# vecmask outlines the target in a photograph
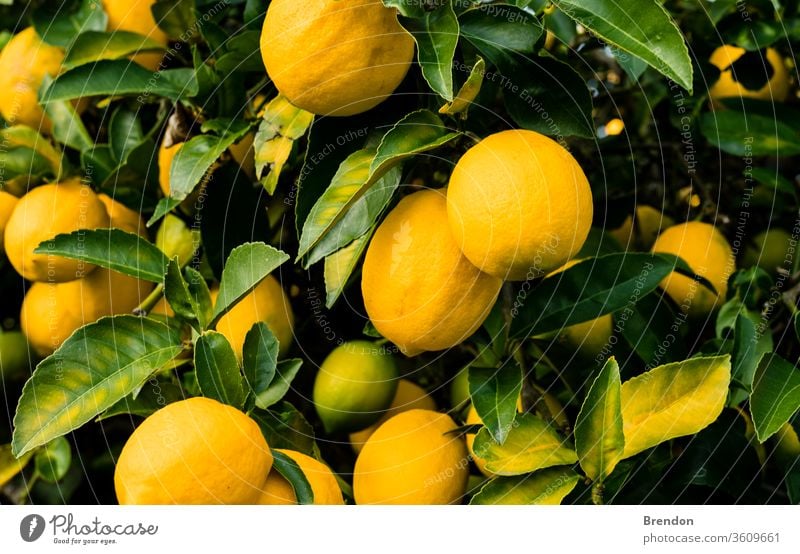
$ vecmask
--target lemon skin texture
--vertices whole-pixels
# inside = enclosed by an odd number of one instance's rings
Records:
[[[295,106],[318,115],[349,116],[367,111],[380,103],[393,93],[404,78],[413,60],[414,40],[398,23],[395,9],[384,7],[380,0],[317,0],[313,2],[298,2],[294,0],[273,0],[268,8],[261,36],[261,54],[268,74],[279,91]]]
[[[749,90],[734,78],[733,71],[730,66],[746,52],[743,48],[730,45],[723,45],[715,50],[712,54],[709,61],[721,71],[720,77],[709,91],[709,95],[712,100],[720,100],[726,98],[735,98],[739,97],[782,102],[788,97],[790,90],[789,74],[779,53],[773,48],[767,48],[765,64],[770,64],[774,73],[769,81],[757,90]]]
[[[108,17],[107,31],[125,31],[138,33],[162,45],[166,45],[168,41],[166,34],[158,27],[150,8],[157,0],[102,0],[103,7]],[[158,52],[145,52],[131,57],[133,61],[152,71],[156,71],[159,67],[163,58],[162,54]]]
[[[24,124],[46,134],[50,133],[52,125],[38,101],[38,93],[46,75],[54,77],[60,72],[64,54],[62,49],[43,42],[32,26],[28,27],[13,37],[0,52],[0,114],[10,124]]]
[[[629,215],[620,227],[608,232],[624,248],[635,251],[649,251],[660,233],[675,223],[673,219],[663,214],[653,206],[641,205],[635,209],[635,219]]]
[[[578,253],[588,236],[593,214],[591,189],[584,172],[569,152],[555,141],[536,132],[521,130],[510,130],[491,135],[467,151],[458,162],[452,174],[447,194],[448,220],[455,239],[468,259],[481,270],[500,279],[516,281],[538,277],[561,266]]]
[[[241,411],[211,399],[196,397],[170,404],[151,415],[130,436],[118,458],[114,479],[119,504],[255,504],[259,499],[273,461],[271,452],[256,423]]]
[[[276,449],[296,462],[308,481],[313,493],[315,505],[343,505],[344,501],[341,490],[333,473],[328,466],[313,458],[297,451],[282,449]],[[265,505],[297,505],[297,498],[291,485],[279,472],[272,470],[269,475],[264,486],[263,492],[258,503]]]
[[[446,199],[441,191],[423,190],[404,197],[379,226],[368,247],[362,271],[362,292],[367,313],[379,332],[394,343],[408,356],[450,348],[462,342],[478,329],[488,315],[500,291],[502,281],[479,270],[464,257],[447,224]]]
[[[57,184],[48,184],[33,189],[20,199],[7,223],[4,239],[6,253],[11,264],[27,280],[45,282],[63,282],[77,279],[93,270],[94,265],[49,254],[35,254],[34,250],[43,242],[50,240],[59,234],[85,229],[108,228],[110,221],[104,205],[91,188],[74,179]]]
[[[99,194],[98,197],[105,207],[109,216],[110,226],[131,233],[140,235],[144,239],[148,239],[147,229],[146,225],[140,214],[105,194]]]
[[[735,269],[735,258],[730,246],[725,238],[714,226],[700,222],[690,222],[671,227],[660,235],[653,247],[653,252],[662,252],[676,255],[684,259],[695,273],[709,281],[716,288],[717,294],[686,276],[673,272],[661,282],[660,286],[678,305],[680,309],[692,317],[706,316],[724,301],[727,291],[727,280]]]
[[[18,201],[18,198],[5,191],[0,191],[0,255],[4,254],[4,233],[9,219]]]
[[[448,415],[428,410],[417,409],[404,412],[393,417],[381,425],[372,435],[364,446],[355,464],[353,483],[354,496],[357,504],[441,505],[458,503],[466,490],[468,478],[468,454],[463,438],[452,432],[458,427]]]

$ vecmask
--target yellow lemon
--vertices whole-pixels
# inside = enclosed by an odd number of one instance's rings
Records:
[[[405,197],[390,213],[378,228],[369,245],[363,266],[361,286],[367,313],[378,331],[409,356],[425,351],[443,350],[459,344],[477,330],[488,315],[500,291],[502,281],[479,270],[463,256],[447,225],[446,199],[442,191],[424,190]]]
[[[117,462],[114,478],[116,492],[119,504],[255,504],[259,499],[273,460],[269,447],[256,423],[241,411],[211,399],[197,397],[172,403],[152,414],[135,430],[126,443]]]
[[[380,425],[392,417],[400,413],[414,409],[422,409],[435,411],[437,407],[435,402],[425,389],[410,381],[402,378],[397,384],[397,389],[390,405],[378,421],[366,428],[349,435],[349,439],[352,447],[357,454],[362,450],[364,444]]]
[[[105,316],[128,313],[132,312],[150,293],[154,284],[102,268],[98,268],[84,278],[62,283],[52,283],[37,282],[30,287],[23,301],[20,318],[21,326],[34,351],[44,357],[56,350],[74,331]]]
[[[578,163],[566,149],[548,137],[532,131],[510,130],[491,135],[467,151],[458,162],[452,174],[447,194],[448,220],[456,242],[470,261],[483,271],[501,279],[512,280],[532,279],[560,267],[579,252],[589,234],[593,213],[592,196],[588,180]]]
[[[305,476],[313,492],[315,505],[343,505],[344,501],[341,490],[333,473],[328,466],[313,458],[297,451],[281,449],[276,449],[296,462]],[[258,503],[266,505],[289,505],[298,504],[292,485],[281,475],[273,469],[268,476],[261,498]]]
[[[43,108],[39,104],[38,93],[46,75],[54,77],[60,72],[64,54],[62,49],[43,42],[32,26],[14,36],[0,52],[0,114],[10,124],[20,123],[49,134],[51,128],[51,122],[45,115]]]
[[[155,245],[171,259],[177,257],[179,265],[184,266],[192,260],[196,251],[200,244],[201,240],[200,230],[196,229],[190,229],[180,217],[172,214],[167,214],[162,221],[157,232]]]
[[[162,45],[166,45],[169,39],[157,25],[150,7],[158,0],[102,0],[103,7],[108,17],[107,31],[111,32],[116,31],[126,31],[140,34]],[[132,60],[152,71],[156,71],[159,67],[164,54],[157,52],[146,52],[134,56]]]
[[[267,72],[277,88],[295,106],[319,115],[349,116],[369,110],[391,95],[404,78],[413,60],[414,40],[398,23],[396,9],[384,7],[380,0],[319,0],[310,3],[293,0],[273,0],[268,8],[261,36],[261,52]]]
[[[279,282],[274,276],[270,275],[262,281],[224,316],[218,322],[216,330],[224,335],[231,344],[239,359],[242,359],[242,350],[247,332],[258,322],[265,322],[269,328],[279,341],[281,355],[286,354],[291,346],[293,337],[294,316],[289,302]]]
[[[415,409],[398,414],[381,425],[372,435],[364,446],[355,464],[353,483],[354,496],[357,504],[411,504],[434,505],[458,503],[466,490],[468,478],[468,454],[463,438],[454,433],[457,427],[454,421],[447,415],[428,410]]]
[[[635,217],[628,216],[620,227],[607,232],[623,247],[635,250],[649,251],[659,234],[665,229],[674,225],[674,220],[653,207],[646,205],[636,206]]]
[[[674,272],[662,281],[660,286],[678,305],[682,311],[694,317],[704,316],[710,313],[717,305],[723,301],[727,292],[727,280],[735,269],[735,259],[730,246],[723,235],[712,225],[699,222],[690,222],[670,227],[660,235],[653,247],[653,252],[662,252],[676,255],[684,259],[696,274],[706,279],[714,286],[718,295],[692,279]]]
[[[111,227],[119,229],[135,234],[137,234],[146,239],[148,238],[146,225],[140,214],[105,194],[99,194],[98,197],[105,207],[109,217]]]
[[[715,50],[712,54],[709,61],[721,71],[720,77],[709,91],[709,95],[712,100],[741,97],[775,101],[782,102],[787,98],[790,88],[789,74],[779,53],[774,48],[767,48],[764,65],[770,64],[772,71],[772,76],[759,90],[748,89],[737,79],[731,67],[747,50],[731,45],[723,45]],[[759,64],[759,73],[763,70]]]
[[[162,191],[165,197],[169,197],[171,189],[170,182],[170,177],[172,161],[183,145],[183,142],[179,142],[168,147],[162,142],[158,154],[159,184]]]
[[[5,229],[13,211],[18,202],[18,198],[4,191],[0,190],[0,254],[4,253],[4,245],[3,247]]]
[[[34,250],[43,242],[63,233],[68,233],[81,229],[108,228],[109,219],[104,205],[91,188],[74,179],[57,184],[48,184],[33,189],[19,200],[6,226],[4,241],[8,259],[14,267],[26,280],[46,282],[62,282],[76,279],[93,270],[94,265],[44,253],[35,255]]]

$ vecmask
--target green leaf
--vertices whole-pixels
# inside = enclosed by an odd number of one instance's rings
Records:
[[[725,152],[737,156],[790,156],[800,154],[800,133],[792,126],[778,119],[748,112],[726,111],[714,111],[702,115],[700,122],[700,131],[714,145]]]
[[[233,250],[228,258],[223,271],[218,295],[211,324],[211,328],[239,301],[250,292],[265,278],[282,264],[290,258],[287,254],[269,245],[258,242],[254,242],[241,245]]]
[[[425,7],[423,2],[410,2],[407,0],[383,0],[384,6],[397,9],[402,16],[411,17],[416,17],[421,18],[425,16]]]
[[[292,383],[303,363],[302,359],[294,358],[295,359],[283,360],[277,364],[275,377],[269,387],[258,394],[255,401],[257,408],[266,409],[283,399],[290,388]]]
[[[682,33],[661,4],[654,0],[631,0],[623,5],[615,0],[553,0],[553,4],[570,17],[591,31],[610,45],[625,51],[641,59],[691,93],[693,78],[693,68]]]
[[[556,467],[538,471],[534,473],[517,477],[497,477],[488,481],[470,501],[470,505],[560,505],[564,498],[573,490],[580,480],[580,476],[570,468]]]
[[[214,399],[240,409],[244,405],[245,396],[242,379],[236,356],[230,344],[223,334],[213,331],[208,331],[197,339],[195,347],[195,368],[197,381],[203,396]]]
[[[195,300],[190,293],[188,284],[184,278],[179,264],[176,258],[169,261],[164,279],[164,294],[168,303],[177,316],[181,317],[191,324],[198,332],[202,330],[199,321],[199,308]]]
[[[629,457],[673,438],[695,434],[709,425],[718,417],[725,405],[731,377],[731,366],[730,355],[696,358],[660,366],[627,381],[621,386],[621,401],[625,444],[624,459]]]
[[[401,25],[411,33],[417,45],[417,57],[422,70],[423,76],[433,91],[449,102],[453,101],[453,80],[452,71],[453,61],[459,37],[459,23],[450,1],[444,3],[434,10],[427,11],[420,17],[399,17]]]
[[[578,461],[576,452],[542,419],[532,414],[524,413],[517,415],[516,421],[503,445],[496,444],[487,428],[482,428],[476,436],[473,449],[477,456],[486,461],[486,469],[498,475],[505,476],[520,475],[553,466],[572,464]]]
[[[36,452],[34,462],[37,474],[45,481],[51,483],[55,483],[64,478],[71,465],[72,457],[72,450],[69,442],[63,437],[58,437],[47,444]]]
[[[33,455],[34,451],[29,451],[18,458],[12,454],[12,448],[10,444],[0,445],[0,487],[2,487],[23,470],[30,460]]]
[[[44,2],[31,11],[33,25],[41,39],[50,44],[63,47],[67,47],[82,33],[90,31],[104,31],[107,25],[107,17],[104,11],[99,8],[97,0],[77,0],[69,2]]]
[[[617,464],[622,458],[625,447],[621,409],[621,383],[619,366],[615,358],[610,357],[594,381],[583,403],[575,423],[575,444],[581,467],[589,479],[596,482],[601,482],[613,472]]]
[[[326,257],[324,264],[324,276],[326,292],[326,307],[331,308],[344,291],[375,230],[375,226],[365,234],[337,252]]]
[[[147,281],[158,283],[163,282],[169,260],[158,248],[138,235],[117,229],[95,229],[93,230],[80,230],[65,234],[61,234],[39,245],[34,252],[58,256],[87,262]]]
[[[254,410],[250,415],[259,425],[264,436],[271,448],[275,448],[295,450],[310,456],[315,457],[317,453],[313,427],[297,409],[288,402],[284,401],[268,410]]]
[[[439,113],[449,115],[465,114],[473,102],[480,92],[485,75],[485,63],[483,59],[479,57],[471,69],[468,77],[457,93],[453,101],[445,104],[439,109]]]
[[[778,168],[758,167],[750,169],[750,176],[759,183],[767,186],[776,191],[790,195],[793,199],[797,200],[797,192],[796,187],[792,181],[780,174]]]
[[[313,491],[305,475],[297,463],[291,458],[283,453],[273,449],[273,469],[277,471],[281,476],[289,482],[295,494],[297,504],[304,505],[310,505],[314,503],[314,498]]]
[[[19,176],[25,181],[20,194],[27,186],[29,181],[36,182],[40,176],[50,175],[57,179],[61,174],[63,161],[61,153],[56,150],[50,142],[39,134],[36,130],[24,125],[16,125],[0,129],[0,140],[4,146],[0,151],[0,165],[4,170],[4,177],[6,184],[10,186],[8,182]]]
[[[113,60],[126,57],[140,52],[153,51],[164,51],[164,46],[152,39],[136,33],[122,30],[117,30],[112,32],[98,31],[85,31],[78,35],[66,54],[63,64],[64,69],[68,70],[85,64],[103,60]]]
[[[750,397],[750,409],[758,440],[762,443],[776,433],[800,408],[800,371],[796,366],[774,353],[769,353],[762,357],[755,374],[753,391]]]
[[[45,111],[52,123],[52,135],[59,143],[79,151],[89,150],[94,147],[94,143],[72,103],[65,101],[49,102],[43,105]],[[49,75],[45,75],[42,84],[44,89],[53,81]]]
[[[68,338],[55,353],[40,363],[23,389],[14,419],[13,452],[18,456],[76,429],[92,419],[138,388],[156,371],[174,358],[182,351],[180,329],[176,324],[128,315],[121,315],[101,319],[80,329]]]
[[[166,197],[160,199],[154,212],[150,219],[147,222],[147,226],[151,227],[159,221],[165,216],[181,204],[181,200],[170,197]]]
[[[122,105],[114,111],[109,122],[109,145],[116,161],[120,164],[127,162],[129,154],[138,146],[146,140],[141,125],[141,114],[136,111],[129,109],[126,106]]]
[[[258,322],[246,333],[243,349],[243,366],[245,382],[252,393],[257,396],[267,390],[274,379],[278,362],[279,348],[279,341],[264,322]]]
[[[747,313],[739,313],[735,323],[733,348],[731,352],[732,360],[732,379],[749,392],[752,388],[754,376],[763,352],[760,351],[756,325]],[[732,394],[732,397],[736,397],[736,404],[746,399],[745,391],[737,391],[740,395]]]
[[[513,61],[519,61],[535,54],[535,45],[545,30],[533,15],[517,7],[502,5],[489,8],[481,6],[465,11],[460,17],[461,35],[496,66],[504,66]],[[515,74],[511,79],[515,79],[521,75]]]
[[[167,405],[185,398],[181,387],[169,381],[152,378],[146,381],[136,396],[130,395],[120,400],[100,415],[96,420],[101,421],[117,415],[133,415],[141,417],[147,417]]]
[[[513,361],[507,361],[501,368],[487,368],[477,367],[473,365],[469,367],[468,374],[470,397],[479,416],[495,441],[500,444],[504,443],[514,423],[517,413],[517,405],[522,386],[522,373],[518,364]]]
[[[159,0],[151,5],[151,9],[154,19],[158,25],[170,38],[190,41],[194,38],[196,41],[197,33],[197,28],[199,24],[194,10],[195,4],[195,0]],[[219,11],[218,7],[212,7],[206,14],[213,15],[213,11]]]
[[[222,135],[203,134],[195,137],[184,143],[173,159],[170,171],[170,194],[171,198],[181,201],[188,197],[200,183],[214,164],[230,146],[239,141],[250,129],[249,124],[241,121],[230,122],[226,133]]]
[[[666,363],[683,359],[687,356],[686,325],[676,325],[677,316],[667,300],[657,291],[641,297],[633,306],[627,306],[614,314],[615,328],[620,330],[621,335],[648,367],[653,367]]]

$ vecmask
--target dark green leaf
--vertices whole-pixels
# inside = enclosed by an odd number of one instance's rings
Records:
[[[452,72],[453,60],[459,37],[459,22],[450,2],[445,2],[435,10],[427,11],[420,17],[400,17],[400,24],[412,34],[417,45],[417,56],[424,78],[435,92],[449,102],[453,101],[453,77]]]
[[[250,391],[257,396],[267,390],[274,378],[278,362],[279,342],[265,322],[258,322],[250,329],[246,335],[243,348],[243,366],[245,381]]]
[[[266,409],[280,401],[286,394],[289,390],[293,381],[302,365],[302,359],[294,359],[284,360],[278,363],[274,379],[268,388],[258,394],[255,401],[257,407]]]
[[[459,18],[462,36],[483,54],[491,62],[497,66],[506,66],[509,62],[522,61],[535,53],[535,45],[545,30],[533,15],[517,7],[505,5],[486,7],[480,6],[466,11]],[[514,79],[520,75],[514,75]]]
[[[103,31],[85,31],[78,35],[75,41],[69,49],[63,63],[64,69],[72,69],[81,65],[101,60],[112,60],[122,58],[139,52],[164,50],[164,46],[152,39],[132,32],[119,30],[111,32],[107,32]]]
[[[150,6],[154,18],[158,25],[170,38],[191,41],[197,34],[198,21],[194,10],[195,0],[159,0]],[[215,7],[211,9],[219,12],[219,8]]]
[[[313,427],[297,409],[290,403],[284,401],[269,410],[254,410],[250,415],[259,425],[264,436],[271,448],[277,448],[295,450],[310,456],[315,457],[317,448],[315,441]]]
[[[107,17],[104,11],[99,8],[97,0],[75,0],[64,2],[44,2],[31,11],[33,25],[40,37],[46,42],[58,46],[65,47],[70,45],[81,33],[89,31],[105,31],[107,23]]]
[[[169,261],[166,273],[164,279],[164,294],[168,303],[178,317],[181,317],[191,324],[198,332],[202,330],[200,325],[198,316],[199,308],[195,300],[190,293],[188,284],[184,278],[179,264],[176,259]]]
[[[52,136],[60,143],[75,150],[82,152],[94,148],[95,144],[71,102],[63,101],[45,103],[43,107],[52,124]],[[51,81],[50,77],[46,76],[44,82],[45,87]]]
[[[710,112],[703,115],[700,121],[700,128],[703,135],[713,144],[725,152],[738,156],[788,156],[800,154],[800,133],[793,127],[777,119],[756,114],[727,110]]]
[[[758,440],[763,443],[780,429],[800,408],[800,371],[796,366],[774,353],[768,353],[762,357],[756,370],[753,382],[753,389],[750,399],[750,409]]]
[[[147,222],[147,226],[150,227],[155,224],[179,205],[181,204],[181,200],[170,197],[166,197],[160,199],[154,212],[150,219]]]
[[[36,452],[34,462],[37,474],[44,480],[50,483],[55,483],[64,478],[71,465],[72,455],[72,449],[70,443],[63,437],[58,437],[47,444],[42,448]]]
[[[314,498],[313,491],[306,477],[299,466],[293,459],[279,451],[273,449],[273,469],[277,471],[281,476],[289,482],[294,492],[298,504],[305,505],[309,505],[314,503]]]
[[[515,421],[518,400],[522,385],[522,373],[520,367],[514,361],[509,361],[499,368],[480,368],[473,365],[469,367],[469,385],[470,395],[473,405],[495,442],[503,445]]]
[[[133,111],[124,106],[121,106],[114,111],[109,122],[109,145],[114,156],[118,163],[122,164],[126,162],[130,153],[145,140],[140,121],[141,114],[137,111]]]
[[[667,300],[658,292],[644,295],[635,303],[625,307],[615,313],[613,317],[617,328],[625,340],[649,368],[666,363],[683,359],[687,356],[686,325],[682,325]]]
[[[230,344],[223,334],[213,331],[208,331],[197,339],[195,347],[195,368],[197,381],[203,396],[214,399],[240,409],[244,405],[245,396],[242,379],[235,354]]]

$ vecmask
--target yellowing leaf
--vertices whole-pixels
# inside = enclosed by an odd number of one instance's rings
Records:
[[[460,89],[452,102],[448,102],[439,109],[439,114],[454,115],[466,112],[479,93],[485,76],[485,63],[483,59],[479,57],[471,70],[469,77]]]
[[[673,438],[694,434],[711,424],[719,415],[724,407],[731,378],[731,363],[729,355],[715,357],[695,358],[662,366],[627,381],[621,386],[621,404],[625,442],[624,459]]]
[[[10,444],[0,445],[0,488],[4,485],[24,469],[33,454],[34,451],[27,452],[18,459],[13,456],[12,449]]]
[[[489,481],[469,502],[473,505],[559,505],[578,483],[580,476],[571,469],[562,467],[556,467],[542,470],[532,474],[516,477],[497,477]]]

